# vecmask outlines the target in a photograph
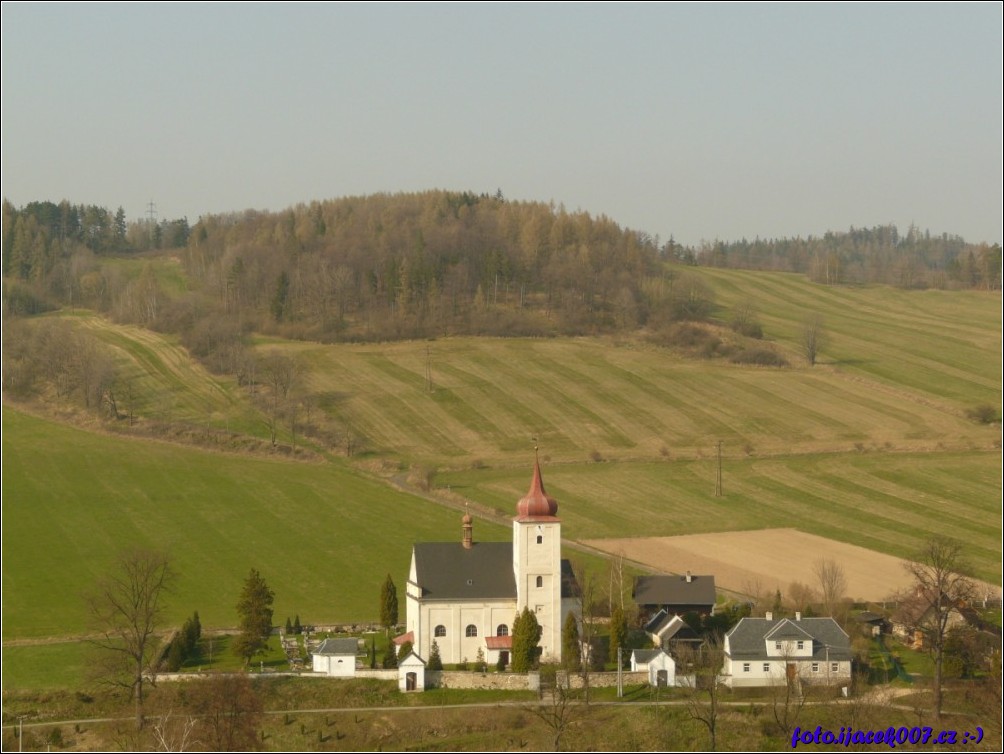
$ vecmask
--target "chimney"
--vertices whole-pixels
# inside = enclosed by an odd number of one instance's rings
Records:
[[[466,511],[462,519],[463,535],[462,545],[466,549],[471,549],[473,545],[473,533],[472,518]]]
[[[801,613],[800,611],[796,611],[795,614],[795,619],[796,621],[800,621],[801,619]]]
[[[692,580],[692,576],[690,571],[688,570],[686,573],[686,582],[691,584]]]
[[[766,611],[765,613],[765,617],[767,621],[773,620],[773,615],[771,611]]]

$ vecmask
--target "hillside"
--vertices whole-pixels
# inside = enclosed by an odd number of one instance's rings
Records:
[[[1000,426],[976,423],[968,415],[979,405],[1000,413],[1000,297],[973,291],[912,291],[881,287],[821,287],[793,274],[697,268],[686,271],[709,304],[704,322],[672,323],[620,335],[568,338],[444,338],[388,343],[328,344],[249,333],[234,372],[214,373],[194,358],[190,336],[156,332],[79,309],[5,321],[5,328],[24,327],[22,341],[5,340],[5,364],[29,365],[48,349],[77,356],[24,392],[8,390],[4,419],[4,638],[74,635],[87,630],[78,594],[110,560],[112,549],[123,541],[170,547],[185,578],[172,605],[179,619],[197,608],[207,625],[231,625],[234,594],[249,567],[261,568],[280,596],[276,614],[299,613],[307,620],[342,621],[372,619],[380,580],[389,572],[402,579],[411,542],[457,535],[456,511],[397,491],[386,482],[418,488],[455,507],[473,501],[481,537],[505,538],[504,519],[525,488],[534,439],[540,444],[550,491],[560,499],[569,539],[656,536],[790,526],[821,536],[904,557],[935,531],[964,539],[981,578],[1000,584]],[[152,280],[184,296],[177,262],[156,259],[118,262],[126,281]],[[808,367],[800,351],[801,329],[809,312],[822,315],[827,336],[815,367]],[[736,363],[729,356],[751,347],[770,349],[790,365],[776,369]],[[755,310],[764,338],[745,338],[727,327],[735,311],[744,304]],[[81,384],[70,379],[85,352],[106,380]],[[715,451],[721,440],[725,497],[714,498]],[[107,397],[115,393],[118,419],[108,419]],[[287,384],[272,372],[284,364],[292,368]],[[168,438],[210,449],[163,443]]]

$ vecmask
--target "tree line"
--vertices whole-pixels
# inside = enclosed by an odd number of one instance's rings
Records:
[[[967,243],[962,237],[945,233],[934,235],[911,224],[906,234],[901,234],[894,224],[864,228],[851,228],[845,232],[828,232],[820,237],[742,240],[738,241],[706,243],[696,250],[680,247],[673,248],[673,253],[682,260],[709,266],[758,270],[771,270],[801,273],[821,284],[885,284],[908,289],[931,288],[968,288],[1000,291],[1002,254],[1000,243]]]

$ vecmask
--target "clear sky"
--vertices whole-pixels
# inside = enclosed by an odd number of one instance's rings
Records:
[[[1002,240],[1002,3],[892,5],[624,4],[67,4],[2,3],[2,193],[17,206],[43,199],[125,208],[129,220],[143,216],[151,199],[161,219],[252,208],[276,210],[318,198],[439,188],[493,193],[499,187],[510,200],[549,200],[690,245],[706,240],[804,235],[888,223],[962,235],[971,242]]]

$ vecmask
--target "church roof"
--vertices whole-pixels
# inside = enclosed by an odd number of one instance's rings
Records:
[[[529,492],[518,502],[516,521],[555,520],[557,515],[558,505],[555,499],[547,495],[543,485],[540,469],[539,461],[536,461]]]
[[[413,549],[417,582],[422,591],[422,598],[427,600],[498,599],[517,599],[516,586],[513,571],[513,550],[511,542],[476,542],[468,549],[458,542],[435,542],[431,543],[416,543]]]

